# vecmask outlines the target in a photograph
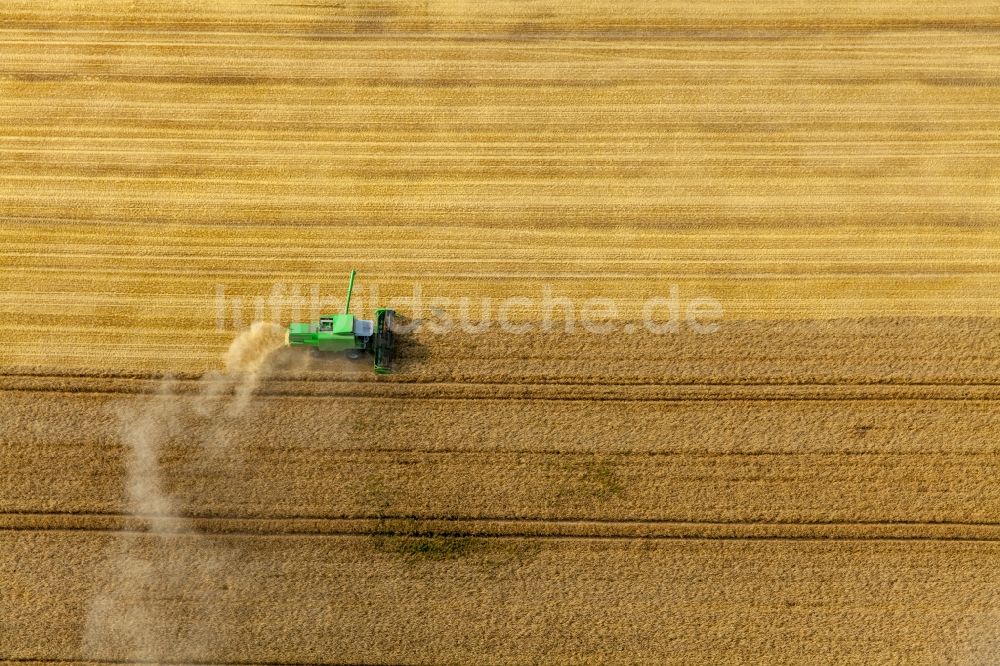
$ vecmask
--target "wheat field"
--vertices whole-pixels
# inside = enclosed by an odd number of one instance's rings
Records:
[[[320,1],[8,0],[0,11],[0,662],[21,663],[321,664],[443,663],[994,663],[1000,653],[1000,447],[1000,166],[1000,10],[988,2],[667,2],[359,0]],[[355,310],[363,314],[395,298],[405,318],[425,325],[401,337],[396,374],[376,378],[368,364],[274,348],[281,328],[247,325],[254,317],[279,323],[340,307],[349,270],[360,271]],[[718,331],[654,333],[640,323],[645,303],[673,292],[682,306],[702,297],[719,303]],[[579,311],[588,298],[612,299],[614,334],[544,325],[547,295]],[[482,299],[515,299],[505,314],[533,330],[436,331],[433,324],[486,310]]]

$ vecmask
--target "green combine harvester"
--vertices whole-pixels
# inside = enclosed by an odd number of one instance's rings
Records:
[[[306,323],[290,323],[285,339],[290,346],[308,346],[316,353],[344,353],[349,359],[359,359],[367,353],[374,357],[374,371],[379,374],[389,374],[395,351],[395,343],[393,331],[395,310],[382,308],[376,310],[374,321],[355,318],[349,311],[356,271],[351,270],[345,307],[343,314],[321,315],[318,322]]]

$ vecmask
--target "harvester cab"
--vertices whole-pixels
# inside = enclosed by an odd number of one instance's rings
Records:
[[[395,343],[393,331],[395,311],[387,308],[376,309],[375,320],[366,320],[357,318],[349,312],[356,271],[351,270],[344,313],[320,315],[319,322],[305,323],[291,322],[286,334],[286,341],[291,346],[308,346],[316,353],[342,353],[352,359],[359,359],[366,354],[372,355],[376,374],[385,374],[389,372],[395,351]]]

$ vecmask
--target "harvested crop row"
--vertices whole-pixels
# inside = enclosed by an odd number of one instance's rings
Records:
[[[599,334],[580,329],[567,333],[557,311],[550,331],[536,321],[533,330],[520,335],[495,329],[477,334],[455,329],[437,334],[433,319],[400,336],[399,373],[389,378],[374,378],[365,364],[352,364],[341,358],[311,359],[302,350],[284,350],[269,360],[268,375],[273,379],[327,382],[440,382],[527,384],[535,383],[616,385],[621,384],[951,384],[955,385],[1000,384],[1000,319],[935,317],[844,319],[799,321],[722,321],[715,333],[697,334],[684,328],[677,332],[653,333],[634,321],[635,332]],[[95,343],[93,348],[78,352],[66,345],[49,349],[41,364],[3,367],[3,386],[15,386],[7,376],[67,376],[67,383],[40,383],[35,386],[56,390],[73,388],[77,376],[154,378],[164,373],[153,364],[107,363],[105,358],[99,366],[52,362],[56,353],[99,355],[111,349],[98,330],[74,331],[74,343]],[[168,355],[183,355],[197,343],[172,338],[168,329],[146,340]],[[203,368],[186,362],[169,370],[185,378],[198,378]],[[212,337],[228,347],[236,334],[215,332]],[[217,350],[210,366],[217,369],[224,352]]]
[[[998,55],[987,31],[996,23],[993,9],[905,2],[818,7],[795,0],[774,0],[724,12],[707,0],[659,5],[543,0],[537,3],[388,2],[373,11],[367,4],[206,2],[17,2],[0,6],[4,94],[0,100],[0,248],[0,365],[203,371],[213,367],[232,336],[235,299],[243,299],[242,321],[280,285],[308,300],[315,285],[325,306],[341,298],[340,276],[354,266],[387,298],[408,296],[419,282],[427,297],[505,298],[530,296],[536,303],[515,308],[513,316],[538,321],[545,287],[578,303],[596,295],[615,299],[623,320],[637,319],[646,300],[677,285],[684,301],[703,296],[719,299],[729,320],[921,315],[997,316],[998,228],[996,223]]]

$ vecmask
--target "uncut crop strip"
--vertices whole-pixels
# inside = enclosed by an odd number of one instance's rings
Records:
[[[1000,319],[967,317],[882,317],[878,318],[787,321],[722,321],[716,333],[696,334],[683,328],[677,333],[653,334],[638,323],[635,333],[598,335],[578,328],[568,333],[558,320],[547,331],[538,324],[532,331],[518,335],[495,328],[478,335],[457,328],[437,335],[428,325],[399,337],[398,373],[388,378],[374,378],[365,363],[352,364],[337,356],[312,360],[300,350],[279,351],[269,362],[268,375],[271,380],[394,384],[418,382],[484,384],[732,385],[737,384],[981,385],[1000,384]],[[14,365],[0,368],[0,376],[6,387],[33,381],[58,390],[59,384],[43,378],[63,376],[68,390],[80,383],[74,379],[153,380],[165,372],[147,367],[119,367],[116,363],[96,368],[78,368],[43,362],[39,365]],[[168,374],[184,381],[200,378],[202,370],[174,368]],[[228,346],[237,333],[218,333]],[[66,346],[50,348],[50,356]]]
[[[735,522],[992,523],[1000,522],[1000,496],[993,481],[1000,471],[995,435],[999,416],[993,400],[786,400],[566,401],[491,399],[467,400],[306,397],[273,396],[255,401],[253,410],[237,421],[184,416],[163,441],[161,472],[185,515],[260,518],[414,517],[419,518],[711,521]],[[6,477],[2,511],[122,512],[127,452],[117,414],[166,401],[191,399],[191,394],[169,398],[130,393],[4,393],[0,433],[6,445],[0,454],[3,469],[19,471]],[[215,456],[206,457],[205,442],[227,442]]]
[[[125,546],[138,561],[154,561],[169,551],[172,565],[189,573],[161,594],[128,586],[118,592],[145,598],[154,636],[185,634],[196,625],[209,628],[213,636],[211,661],[320,663],[339,662],[477,661],[501,654],[507,662],[628,659],[664,661],[710,653],[724,661],[753,660],[761,654],[788,659],[803,658],[821,648],[836,661],[980,655],[991,634],[1000,544],[984,542],[802,541],[473,538],[450,542],[419,538],[186,535],[169,536],[78,532],[0,532],[0,571],[14,599],[46,599],[46,603],[22,603],[0,640],[0,651],[14,659],[79,658],[80,611],[95,592],[114,594],[104,554]],[[193,661],[183,644],[173,640],[154,646],[168,660]],[[252,640],[254,626],[282,636],[282,642]],[[31,562],[45,561],[48,575],[37,577]],[[799,630],[790,633],[784,623],[791,616]],[[311,631],[334,623],[338,631]],[[731,640],[737,624],[742,638]]]

